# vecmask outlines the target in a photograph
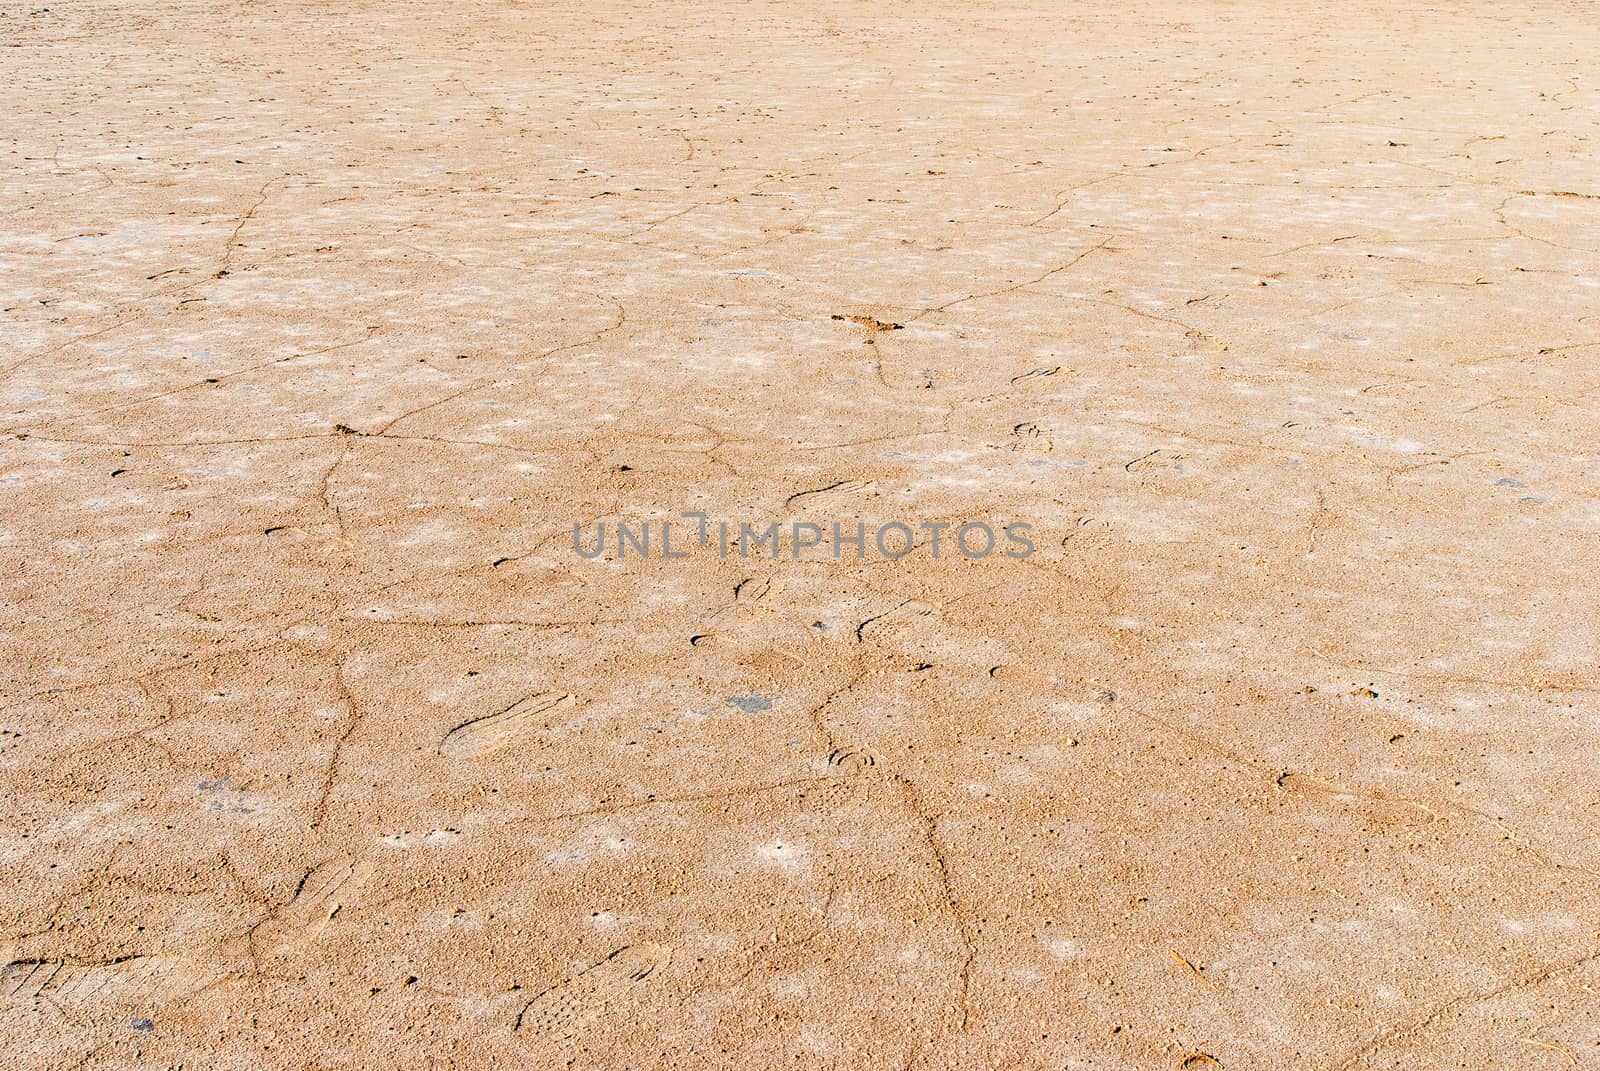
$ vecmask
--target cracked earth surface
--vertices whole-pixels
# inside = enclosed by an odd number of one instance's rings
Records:
[[[0,567],[1,1029],[6,1067],[1378,1068],[1600,1068],[1600,799],[1596,792],[1600,635],[1600,192],[1595,9],[1579,3],[847,4],[34,2],[0,13]],[[693,510],[715,518],[1031,522],[1032,558],[627,557],[574,554],[571,526]]]

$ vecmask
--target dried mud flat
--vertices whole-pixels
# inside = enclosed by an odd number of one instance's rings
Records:
[[[32,3],[0,13],[0,567],[1,1063],[8,1068],[129,1067],[1600,1068],[1599,679],[1600,275],[1600,21],[1589,4],[532,4]],[[695,510],[715,518],[1031,522],[1034,556],[832,558],[576,555],[571,526]]]

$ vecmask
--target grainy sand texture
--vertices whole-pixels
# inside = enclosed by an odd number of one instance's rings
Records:
[[[1600,1067],[1600,10],[1574,0],[1240,0],[803,2],[4,0],[0,34],[0,1065],[6,1068],[720,1068],[1413,1071]]]

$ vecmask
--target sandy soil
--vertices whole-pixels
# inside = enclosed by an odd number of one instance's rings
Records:
[[[1599,17],[1584,3],[713,4],[32,2],[0,14],[0,536],[1,1030],[5,1067],[320,1067],[1376,1069],[1600,1067],[1600,676],[1600,172]],[[707,546],[674,529],[678,557],[574,553],[573,524],[659,524],[688,510],[710,517]],[[1032,524],[1032,556],[932,554],[926,523]],[[721,556],[716,523],[818,522],[820,546]],[[833,521],[914,527],[912,554],[854,558]]]

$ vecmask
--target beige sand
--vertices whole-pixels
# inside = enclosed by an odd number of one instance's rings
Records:
[[[716,4],[33,1],[1,16],[0,542],[4,805],[0,1065],[36,1067],[1438,1069],[1600,1067],[1600,677],[1600,287],[1600,20],[1586,3]],[[872,556],[746,557],[578,556],[571,526],[684,512],[735,521],[1032,523],[1033,557]]]

